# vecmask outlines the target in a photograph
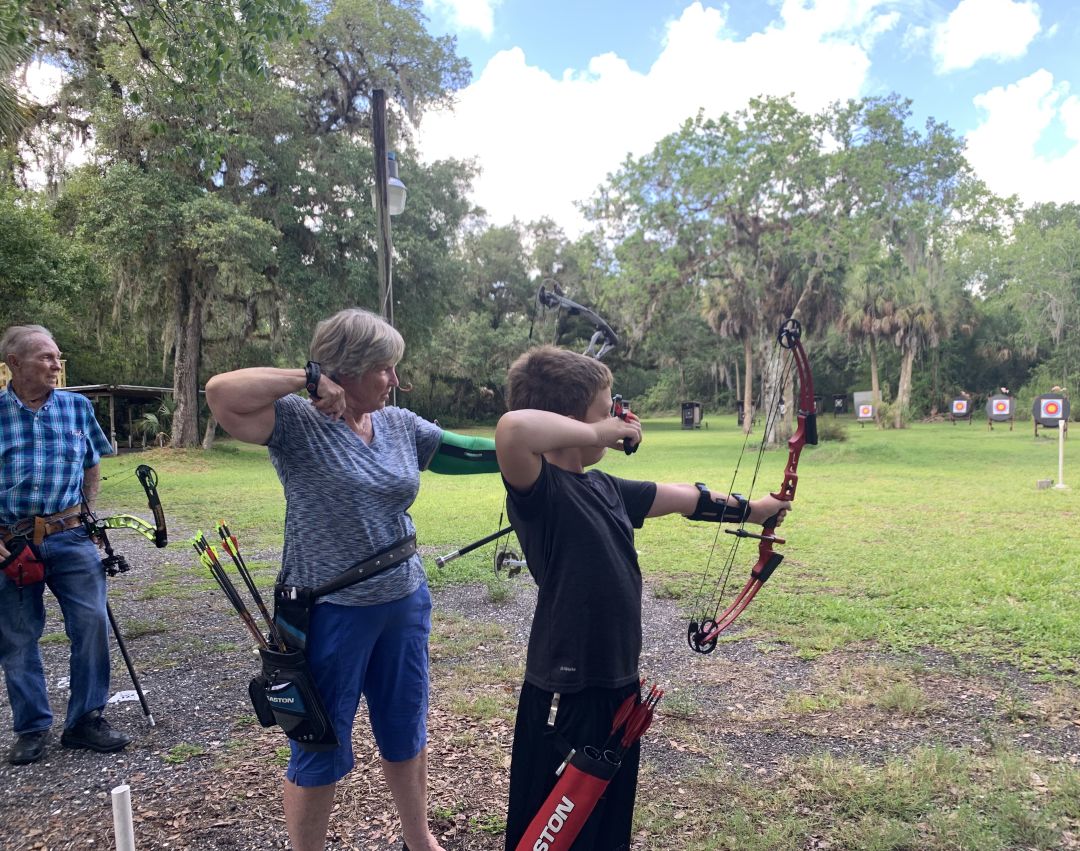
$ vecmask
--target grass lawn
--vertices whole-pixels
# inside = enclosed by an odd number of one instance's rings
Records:
[[[740,620],[809,656],[868,641],[895,650],[929,645],[946,652],[982,654],[1048,676],[1080,681],[1080,536],[1076,532],[1080,491],[1036,488],[1036,480],[1058,475],[1057,435],[1035,439],[1024,422],[1011,432],[999,426],[991,433],[980,425],[919,424],[903,431],[883,431],[842,420],[848,437],[804,449],[795,508],[783,526],[785,562]],[[136,483],[123,477],[139,460],[155,466],[166,514],[188,526],[209,528],[222,516],[242,538],[264,544],[280,543],[284,506],[280,486],[262,448],[225,441],[211,453],[158,451],[104,461],[103,504],[138,500]],[[632,457],[610,452],[600,467],[624,477],[666,481],[704,481],[716,489],[762,494],[779,484],[787,450],[766,452],[752,489],[756,453],[748,448],[732,488],[732,473],[744,441],[731,416],[712,418],[707,429],[683,431],[676,419],[647,420],[644,447]],[[442,476],[426,473],[413,512],[422,545],[437,553],[449,552],[496,529],[504,495],[497,476]],[[658,593],[692,600],[702,585],[717,527],[669,517],[650,521],[637,537],[643,570]],[[428,560],[433,584],[491,578],[492,544],[439,570]],[[737,554],[727,592],[740,588],[756,556],[756,546],[744,544]],[[709,587],[723,568],[732,538],[722,534],[711,557]],[[1080,482],[1080,450],[1066,444],[1065,479]]]
[[[781,529],[786,560],[714,656],[698,657],[647,617],[648,673],[670,687],[647,739],[635,821],[635,847],[657,851],[804,851],[810,849],[973,851],[1080,848],[1080,537],[1075,533],[1080,502],[1076,489],[1037,490],[1036,480],[1057,477],[1057,434],[1035,439],[1026,424],[990,432],[980,425],[929,424],[885,432],[841,419],[847,437],[804,450],[794,510]],[[433,664],[431,811],[446,848],[500,849],[508,750],[528,612],[482,620],[471,607],[452,613],[437,606],[431,644]],[[127,473],[142,461],[155,467],[174,542],[148,593],[171,599],[190,594],[194,555],[181,536],[227,518],[245,550],[280,548],[284,509],[281,488],[262,448],[223,442],[213,453],[158,451],[106,460],[102,505],[140,512],[139,486]],[[632,457],[610,452],[602,468],[630,478],[706,482],[714,488],[761,494],[779,483],[787,451],[766,452],[753,489],[755,453],[748,449],[735,484],[731,475],[744,442],[731,417],[712,417],[707,430],[683,431],[675,419],[647,421],[644,447]],[[425,475],[414,513],[433,586],[485,581],[492,599],[522,600],[521,585],[493,578],[493,544],[437,570],[434,558],[495,530],[504,497],[498,477]],[[649,590],[648,611],[691,608],[718,528],[671,517],[649,522],[636,538]],[[367,825],[387,800],[385,790],[350,798],[369,778],[356,771],[342,791],[340,818]],[[238,741],[235,759],[199,776],[199,783],[217,785],[221,769],[248,772],[274,737]],[[758,549],[749,541],[737,553],[728,592],[741,587]],[[733,539],[722,534],[712,558],[713,582]],[[1065,479],[1080,484],[1072,445],[1066,447]],[[204,758],[173,749],[167,757],[192,769]],[[271,584],[274,564],[256,563],[259,584]],[[168,623],[135,624],[150,634],[170,629]],[[371,751],[365,726],[353,743]]]

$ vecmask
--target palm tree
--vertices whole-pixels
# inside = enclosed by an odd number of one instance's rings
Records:
[[[871,260],[854,267],[845,280],[845,298],[837,319],[837,325],[850,342],[865,346],[870,360],[871,386],[875,422],[881,428],[881,415],[880,408],[882,400],[878,358],[878,344],[884,337],[881,318],[892,313],[893,305],[888,300],[882,285],[882,271],[879,265]]]
[[[0,0],[0,145],[10,145],[25,127],[30,117],[30,108],[19,96],[12,82],[17,70],[31,55],[28,39],[27,23],[22,3],[17,0]]]

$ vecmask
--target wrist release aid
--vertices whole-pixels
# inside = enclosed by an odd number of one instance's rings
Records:
[[[726,501],[716,501],[712,498],[710,490],[704,483],[697,482],[695,485],[699,491],[698,503],[693,514],[688,516],[689,520],[716,522],[741,523],[747,520],[751,512],[749,500],[737,492],[729,495],[738,501],[738,506],[729,506]]]

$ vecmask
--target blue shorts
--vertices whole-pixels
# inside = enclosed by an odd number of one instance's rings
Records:
[[[426,745],[429,688],[428,643],[431,620],[431,598],[425,583],[412,594],[397,601],[369,606],[348,606],[326,603],[314,606],[308,631],[307,658],[340,744],[335,751],[309,752],[290,742],[291,756],[285,776],[299,787],[321,786],[337,782],[353,769],[352,730],[361,694],[366,698],[372,731],[381,756],[389,762],[402,762],[418,756]]]

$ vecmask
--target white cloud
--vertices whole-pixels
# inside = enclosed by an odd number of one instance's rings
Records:
[[[424,5],[428,12],[445,20],[451,29],[459,32],[473,30],[479,33],[485,38],[490,38],[494,29],[494,9],[501,4],[501,0],[425,0]]]
[[[976,97],[973,103],[985,112],[985,118],[967,137],[967,159],[993,191],[1003,195],[1016,194],[1026,203],[1041,202],[1065,203],[1080,198],[1080,144],[1074,144],[1059,155],[1038,155],[1036,146],[1057,119],[1065,137],[1075,143],[1080,143],[1080,98],[1069,94],[1069,82],[1056,83],[1050,71],[1042,69],[1012,84],[994,88]]]
[[[1069,139],[1076,142],[1080,142],[1080,97],[1073,95],[1067,98],[1062,105],[1059,111],[1059,116],[1063,125],[1065,135]]]
[[[934,27],[932,48],[938,71],[942,73],[970,68],[983,59],[1006,60],[1023,56],[1040,29],[1040,8],[1033,0],[962,0],[944,22]]]
[[[752,96],[793,94],[797,106],[806,111],[818,111],[834,100],[858,97],[870,67],[868,50],[877,36],[896,25],[896,15],[876,12],[883,0],[785,0],[778,22],[739,41],[727,30],[724,12],[693,3],[668,25],[662,51],[647,73],[634,72],[625,61],[610,52],[592,58],[586,70],[565,72],[559,79],[532,65],[518,47],[495,54],[472,85],[460,93],[455,111],[432,113],[424,118],[418,136],[422,155],[429,160],[450,157],[477,159],[484,171],[475,183],[473,198],[488,211],[490,222],[502,224],[514,217],[526,222],[548,214],[573,234],[585,224],[572,202],[586,199],[628,155],[641,156],[701,108],[710,116],[742,108]]]

